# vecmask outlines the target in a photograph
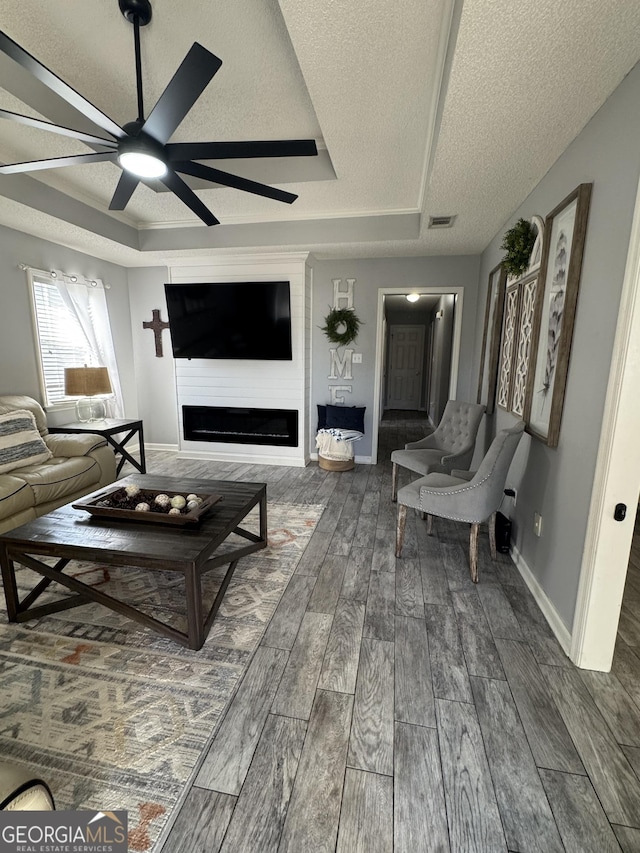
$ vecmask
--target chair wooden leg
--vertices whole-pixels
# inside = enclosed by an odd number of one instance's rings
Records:
[[[392,502],[397,502],[397,491],[398,471],[398,467],[395,461],[392,465],[392,489],[391,498]]]
[[[427,514],[426,515],[426,529],[427,535],[432,535],[433,531],[433,515]]]
[[[489,523],[489,541],[491,558],[495,561],[497,557],[496,540],[496,511],[490,516]]]
[[[473,583],[478,583],[478,569],[477,565],[478,561],[478,545],[479,523],[472,523],[470,530],[469,555],[470,573]]]
[[[396,545],[395,556],[399,558],[401,555],[404,541],[407,507],[399,503],[397,513]]]

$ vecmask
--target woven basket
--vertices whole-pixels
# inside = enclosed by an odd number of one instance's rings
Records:
[[[355,467],[354,459],[340,460],[331,460],[319,455],[318,460],[319,467],[325,470],[330,471],[339,472],[351,470]]]

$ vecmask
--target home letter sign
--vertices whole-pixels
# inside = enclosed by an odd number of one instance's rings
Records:
[[[352,380],[352,369],[353,349],[348,348],[344,350],[344,354],[341,358],[337,349],[333,348],[330,351],[331,364],[330,369],[329,379],[334,379],[341,378],[347,380]]]
[[[327,378],[332,379],[352,380],[352,368],[354,349],[346,348],[342,357],[336,348],[330,348],[330,372]],[[341,290],[342,279],[332,279],[334,289],[333,308],[337,309],[344,308],[354,310],[354,290],[355,278],[346,278],[347,290]],[[332,405],[345,403],[344,393],[352,393],[352,385],[335,385],[329,387],[330,396]]]
[[[331,397],[331,405],[345,404],[344,393],[340,392],[352,393],[352,385],[336,385],[334,386],[329,386],[329,389]]]
[[[347,283],[347,291],[340,290],[342,279],[333,279],[334,291],[333,308],[342,308],[353,309],[354,287],[356,279],[346,279]],[[347,301],[343,306],[339,303],[343,300]]]

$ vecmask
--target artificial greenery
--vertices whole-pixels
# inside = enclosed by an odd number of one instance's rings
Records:
[[[512,276],[520,276],[526,271],[536,238],[536,231],[530,221],[520,218],[516,225],[505,233],[501,247],[507,253],[502,262],[508,274]]]
[[[345,308],[332,308],[324,319],[326,325],[320,328],[326,335],[329,341],[341,345],[347,345],[356,339],[358,334],[361,323],[353,309]]]

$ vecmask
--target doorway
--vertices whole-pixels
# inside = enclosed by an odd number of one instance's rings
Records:
[[[410,289],[406,288],[380,288],[378,299],[376,357],[374,388],[374,419],[372,435],[372,463],[377,463],[379,423],[385,410],[425,412],[434,424],[438,422],[448,399],[455,398],[456,394],[461,337],[463,288],[438,288],[420,287]],[[422,326],[423,333],[407,331],[416,326]],[[411,302],[406,299],[409,294],[419,297]],[[397,334],[398,328],[403,328],[402,339]],[[418,369],[421,349],[422,370]]]

